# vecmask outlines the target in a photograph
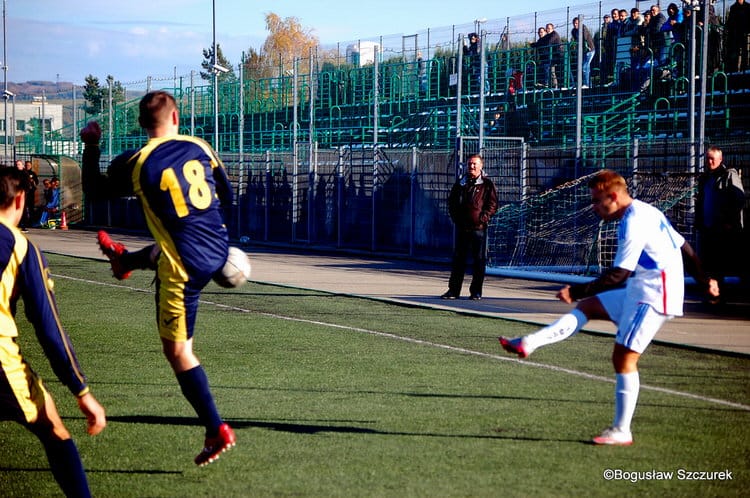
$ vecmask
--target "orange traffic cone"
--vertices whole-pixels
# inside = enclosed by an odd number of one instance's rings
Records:
[[[61,214],[61,223],[60,228],[63,230],[68,230],[66,212],[63,210]]]

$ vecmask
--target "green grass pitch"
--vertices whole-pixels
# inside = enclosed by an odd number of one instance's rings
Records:
[[[191,463],[203,444],[203,432],[163,357],[154,322],[152,274],[144,271],[121,283],[111,278],[108,266],[101,261],[50,255],[61,314],[95,394],[107,410],[109,425],[101,435],[91,439],[72,398],[54,376],[25,320],[21,317],[21,346],[34,367],[45,379],[82,454],[94,497],[249,497],[302,496],[320,497],[583,496],[741,496],[750,486],[750,359],[653,345],[641,358],[641,394],[633,425],[635,444],[631,447],[595,447],[586,442],[611,422],[613,409],[612,338],[583,334],[540,350],[527,360],[519,361],[501,352],[496,336],[529,333],[535,327],[520,323],[254,283],[229,291],[212,284],[205,290],[196,328],[195,350],[205,367],[221,414],[237,430],[238,446],[204,469]],[[18,424],[0,423],[0,496],[27,497],[60,496],[39,442]],[[695,474],[722,471],[732,474]]]

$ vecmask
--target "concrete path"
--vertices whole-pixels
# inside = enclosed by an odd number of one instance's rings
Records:
[[[447,289],[448,270],[443,266],[375,256],[357,256],[260,247],[247,247],[253,266],[252,280],[256,281],[400,302],[422,306],[511,319],[537,324],[547,324],[572,307],[554,298],[561,284],[487,276],[482,300],[443,300],[438,297]],[[656,336],[657,341],[713,350],[750,355],[750,303],[729,303],[719,312],[710,312],[696,299],[687,298],[685,315],[668,322]],[[95,232],[79,229],[72,229],[67,231],[33,229],[26,235],[46,252],[104,259],[98,249]],[[128,248],[137,249],[150,243],[149,237],[113,234],[113,238],[126,244]],[[584,330],[613,334],[615,329],[609,322],[591,321]]]

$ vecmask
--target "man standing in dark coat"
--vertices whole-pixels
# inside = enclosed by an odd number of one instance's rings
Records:
[[[481,299],[487,259],[487,235],[486,230],[491,217],[497,210],[498,205],[496,189],[493,182],[483,173],[483,159],[479,154],[469,156],[467,167],[469,171],[453,185],[448,201],[449,214],[456,228],[456,240],[448,291],[441,296],[444,299],[457,299],[460,295],[468,256],[471,255],[473,261],[472,280],[470,286],[470,299],[475,300]]]

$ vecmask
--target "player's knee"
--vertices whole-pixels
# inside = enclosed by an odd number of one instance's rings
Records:
[[[635,372],[637,371],[637,365],[640,354],[620,344],[615,344],[615,345],[612,355],[612,361],[615,372],[623,374]]]

